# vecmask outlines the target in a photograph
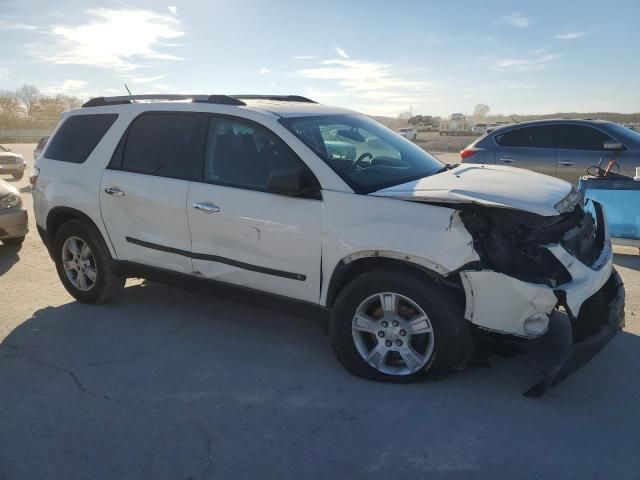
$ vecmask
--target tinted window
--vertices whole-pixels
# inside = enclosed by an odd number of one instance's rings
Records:
[[[495,136],[496,144],[503,147],[544,148],[548,148],[552,147],[552,126],[536,126],[532,127],[518,128]]]
[[[267,130],[254,125],[235,120],[212,117],[209,125],[204,177],[205,181],[253,189],[266,190],[271,173],[277,170],[293,168],[303,166],[302,162],[283,141]]]
[[[558,148],[565,149],[590,150],[600,151],[604,150],[603,145],[610,137],[597,129],[586,126],[576,125],[557,125],[557,138]]]
[[[640,132],[631,129],[619,124],[608,124],[608,128],[612,130],[613,134],[618,135],[622,139],[626,141],[640,145]]]
[[[83,163],[88,157],[105,134],[117,118],[118,114],[93,114],[89,115],[76,115],[68,117],[60,127],[54,137],[48,142],[45,154],[46,158],[73,163]]]
[[[199,130],[203,115],[186,113],[146,113],[135,119],[130,127],[127,135],[122,158],[122,169],[133,172],[166,177],[184,179],[191,179],[194,161],[198,150]]]

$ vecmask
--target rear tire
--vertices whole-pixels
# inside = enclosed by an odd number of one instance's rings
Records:
[[[399,383],[407,383],[417,381],[429,376],[439,376],[464,368],[473,351],[473,341],[469,327],[463,316],[463,309],[448,289],[425,278],[415,271],[400,271],[376,270],[362,274],[349,283],[338,296],[331,313],[330,324],[330,338],[339,360],[352,374],[368,379]],[[390,305],[395,302],[397,314],[387,314],[393,309],[382,306],[384,302]],[[380,301],[375,299],[381,294]]]
[[[108,302],[118,295],[124,287],[126,278],[118,274],[114,271],[111,257],[99,234],[95,230],[79,220],[70,220],[62,225],[56,233],[53,244],[53,256],[59,277],[68,292],[78,301],[84,303],[99,304]]]

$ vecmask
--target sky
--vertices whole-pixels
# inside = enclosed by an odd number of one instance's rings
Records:
[[[255,94],[299,94],[327,104],[350,108],[372,115],[395,116],[412,108],[413,114],[448,115],[453,112],[472,112],[477,103],[489,104],[492,113],[513,114],[609,111],[640,112],[640,27],[640,0],[578,1],[435,1],[325,0],[318,2],[279,0],[186,0],[152,1],[0,0],[0,90],[13,90],[25,83],[35,85],[45,94],[63,93],[83,98],[125,94],[125,82],[134,93]]]

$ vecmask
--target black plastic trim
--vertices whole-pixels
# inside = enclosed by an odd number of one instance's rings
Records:
[[[306,103],[312,103],[316,104],[319,103],[306,97],[298,95],[232,95],[233,98],[243,100],[243,99],[250,100],[265,100],[284,101]]]
[[[306,281],[306,275],[288,272],[250,264],[219,256],[192,252],[152,243],[126,236],[125,238],[127,242],[147,248],[183,256],[194,259],[217,262],[238,267],[243,269],[256,272],[301,281]]]

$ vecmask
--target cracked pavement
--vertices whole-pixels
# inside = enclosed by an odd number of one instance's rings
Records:
[[[530,357],[490,358],[489,368],[471,368],[441,381],[410,385],[379,384],[352,377],[339,365],[317,319],[301,314],[131,279],[124,294],[116,303],[97,307],[77,304],[64,290],[32,223],[32,229],[21,251],[0,247],[0,479],[65,479],[354,478],[597,478],[636,479],[640,468],[640,422],[635,401],[640,397],[640,258],[633,249],[616,248],[616,264],[627,286],[627,328],[588,365],[539,400],[520,395],[536,378]],[[33,147],[16,145],[11,147],[29,158]],[[27,205],[32,205],[29,193],[22,194]],[[15,183],[24,190],[26,180]]]

